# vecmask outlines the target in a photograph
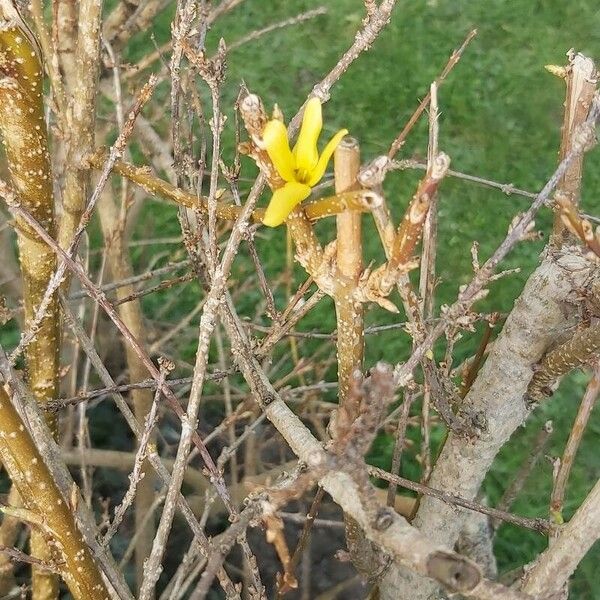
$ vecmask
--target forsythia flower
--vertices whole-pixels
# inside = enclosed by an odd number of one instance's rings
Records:
[[[295,207],[310,195],[312,187],[320,181],[324,174],[332,154],[343,137],[349,132],[345,129],[339,130],[326,145],[319,156],[317,144],[322,127],[322,115],[321,102],[314,96],[306,104],[299,136],[293,149],[291,151],[286,127],[279,119],[273,119],[267,123],[262,134],[263,146],[277,171],[285,182],[284,186],[275,190],[265,213],[263,224],[272,227],[282,224]]]

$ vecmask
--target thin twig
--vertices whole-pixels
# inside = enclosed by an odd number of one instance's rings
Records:
[[[309,510],[306,516],[302,518],[300,522],[304,521],[300,538],[292,555],[289,565],[289,569],[293,576],[302,555],[310,542],[310,536],[312,527],[316,524],[316,519],[324,494],[323,488],[319,487],[312,502]],[[281,600],[284,596],[285,591],[280,587],[277,592],[277,600]],[[291,520],[298,515],[286,515],[279,513],[282,518]],[[336,525],[342,526],[342,524],[336,522]],[[306,586],[309,582],[303,582]]]
[[[322,15],[327,14],[327,7],[321,6],[314,9],[301,13],[296,16],[273,23],[261,29],[253,31],[232,43],[228,46],[228,51],[230,52],[249,42],[253,41],[273,31],[298,24]]]
[[[518,496],[523,488],[525,483],[531,474],[535,466],[544,452],[550,439],[553,430],[552,421],[547,421],[540,430],[534,441],[532,448],[517,471],[511,482],[504,492],[496,507],[497,510],[504,511],[509,511]],[[497,530],[501,520],[497,519],[492,519],[492,526],[493,530]]]
[[[446,329],[448,325],[464,314],[476,300],[480,298],[486,284],[498,265],[521,239],[532,222],[537,211],[546,203],[554,189],[572,161],[590,148],[590,144],[593,138],[596,123],[600,115],[600,97],[596,95],[586,122],[579,131],[578,143],[573,145],[572,151],[563,159],[527,211],[521,215],[504,239],[492,255],[477,272],[469,284],[460,292],[456,301],[445,313],[446,318],[432,329],[424,340],[415,350],[408,361],[396,367],[396,379],[399,384],[405,382],[423,356],[431,347],[433,343]]]
[[[152,270],[117,281],[105,284],[99,288],[104,292],[112,291],[119,288],[124,287],[163,275],[182,268],[189,266],[190,261],[187,259],[174,263]],[[71,301],[86,297],[88,295],[83,291],[78,291],[70,295],[68,299]]]
[[[511,183],[501,183],[491,180],[457,171],[448,168],[447,176],[452,177],[495,189],[498,189],[506,195],[517,195],[532,199],[536,198],[538,194],[516,187]],[[398,161],[391,161],[386,168],[389,170],[403,170],[408,169],[427,170],[427,163],[412,159],[405,159]]]
[[[161,381],[160,372],[136,339],[130,332],[106,297],[90,280],[81,266],[77,263],[61,248],[57,244],[32,217],[29,213],[16,204],[11,208],[24,219],[57,254],[63,262],[80,280],[89,293],[102,307],[126,339],[132,346],[152,376],[157,382]],[[226,503],[229,496],[221,476],[217,474],[216,467],[197,431],[193,430],[189,432],[194,443],[198,448],[207,466],[216,476],[215,482],[222,498]],[[182,420],[185,414],[174,394],[164,381],[160,387],[166,398],[169,405]],[[5,198],[11,198],[11,193],[4,188],[1,192]]]
[[[82,347],[90,359],[103,383],[110,389],[116,389],[116,384],[105,367],[82,327],[66,303],[63,308],[68,323],[80,341]],[[206,552],[208,548],[208,541],[191,508],[181,494],[176,500],[178,505],[202,549]],[[138,441],[142,439],[143,429],[123,397],[117,392],[113,392],[117,405],[128,425]],[[163,464],[155,448],[148,453],[147,458],[157,474],[167,487],[171,478],[170,472]],[[225,572],[221,570],[218,574],[221,585],[226,590],[234,590],[233,584]],[[167,388],[165,383],[162,387],[163,394]],[[232,598],[237,596],[233,593]]]
[[[431,97],[430,90],[425,97],[421,101],[411,117],[402,130],[393,142],[388,153],[388,158],[391,160],[403,146],[408,135],[412,128],[429,104]],[[460,47],[453,52],[444,68],[435,81],[436,86],[440,87],[454,67],[460,59],[464,51],[473,38],[477,35],[477,30],[473,29],[467,35]]]
[[[431,496],[449,504],[459,506],[473,511],[482,513],[506,522],[544,534],[548,534],[552,526],[547,520],[540,518],[533,519],[519,516],[468,500],[459,497],[430,487],[424,484],[417,483],[399,476],[394,476],[377,467],[369,466],[368,470],[371,475],[396,484],[396,485],[423,495]]]
[[[526,593],[540,597],[547,597],[563,591],[564,587],[580,562],[591,547],[600,538],[600,480],[599,480],[569,522],[563,526],[558,536],[554,538],[548,549],[539,556],[534,566],[525,574],[522,588]]]
[[[401,411],[396,430],[394,445],[392,456],[391,473],[392,476],[398,476],[400,471],[401,461],[402,454],[406,440],[406,434],[411,406],[416,396],[411,390],[406,390],[404,397]],[[390,481],[387,492],[387,505],[392,507],[395,506],[397,488],[397,483]]]
[[[142,436],[135,456],[133,468],[129,476],[130,484],[121,503],[115,511],[113,519],[104,536],[102,543],[108,544],[117,531],[124,517],[126,512],[133,502],[135,497],[138,485],[144,476],[143,469],[143,465],[146,459],[148,447],[150,442],[154,427],[156,427],[158,407],[161,395],[161,388],[172,365],[163,361],[161,368],[161,378],[157,383],[157,389],[151,406],[147,415]]]
[[[423,227],[423,239],[420,270],[419,288],[420,304],[420,323],[433,317],[434,303],[437,243],[438,202],[436,189],[430,193],[429,206]],[[423,395],[421,411],[422,417],[421,429],[422,433],[421,450],[421,460],[422,468],[421,483],[427,482],[431,473],[430,413],[430,405],[432,386],[429,376],[430,369],[425,369]],[[435,167],[435,163],[438,156],[439,138],[439,115],[438,110],[437,83],[433,82],[430,89],[429,134],[427,157],[427,172],[430,177]]]
[[[585,391],[562,456],[559,465],[558,472],[555,477],[551,495],[550,512],[552,518],[559,523],[563,522],[562,513],[566,488],[575,457],[584,434],[591,414],[600,392],[600,367],[598,363],[595,368],[591,379]]]

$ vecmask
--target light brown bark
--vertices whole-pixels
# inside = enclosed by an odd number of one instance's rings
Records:
[[[133,272],[124,237],[125,223],[120,223],[117,209],[112,198],[110,187],[104,192],[98,208],[107,254],[108,265],[115,282],[131,278]],[[138,537],[135,551],[136,579],[139,585],[143,577],[144,562],[150,553],[155,532],[154,519],[146,519],[147,515],[153,505],[155,480],[152,470],[146,462],[143,470],[144,476],[139,482],[135,499],[135,524]],[[134,299],[118,306],[119,315],[131,333],[141,344],[145,344],[147,337],[140,300]],[[134,413],[143,428],[145,418],[152,404],[153,394],[151,390],[138,389],[132,391]],[[124,347],[130,381],[141,381],[147,376],[147,370],[131,345],[124,342]],[[132,284],[117,288],[117,299],[127,298],[135,291]],[[154,434],[152,440],[156,439]]]
[[[571,151],[573,146],[574,136],[579,126],[586,120],[597,85],[597,72],[593,61],[584,55],[570,51],[569,56],[569,65],[565,68],[566,88],[565,110],[562,129],[559,162],[565,158]],[[557,186],[556,195],[566,198],[576,206],[579,204],[579,199],[583,169],[584,155],[582,155],[572,162],[567,171]],[[559,211],[555,215],[552,242],[559,246],[568,239],[568,231],[563,223]]]
[[[75,75],[72,79],[73,88],[69,90],[71,97],[71,108],[68,121],[69,133],[67,156],[67,166],[63,197],[63,212],[60,223],[59,242],[64,249],[68,247],[77,228],[86,203],[89,186],[89,174],[82,162],[83,158],[93,150],[96,107],[97,84],[101,65],[100,57],[102,0],[82,0],[79,4],[78,33],[75,60]]]
[[[433,487],[471,500],[475,498],[483,480],[500,448],[506,443],[516,428],[522,424],[530,411],[525,399],[527,387],[534,373],[533,368],[550,345],[573,324],[569,317],[575,317],[576,307],[571,304],[573,289],[584,284],[590,273],[591,265],[581,254],[578,248],[569,247],[561,252],[547,254],[538,268],[531,276],[517,301],[476,380],[461,407],[461,415],[475,418],[481,429],[478,437],[472,440],[450,433],[433,470],[429,484]],[[456,542],[467,513],[431,497],[424,497],[414,523],[424,534],[437,542],[451,547]],[[381,587],[382,600],[397,598],[426,599],[435,594],[436,585],[394,566],[388,572]]]

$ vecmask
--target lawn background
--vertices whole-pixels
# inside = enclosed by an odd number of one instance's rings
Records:
[[[364,161],[384,153],[448,58],[472,27],[479,33],[440,92],[440,147],[452,157],[452,168],[534,191],[540,189],[556,166],[565,84],[544,69],[545,64],[564,64],[570,47],[600,60],[600,9],[598,3],[523,0],[465,1],[398,2],[391,22],[369,52],[356,61],[335,88],[325,110],[325,131],[330,134],[343,125],[360,140]],[[314,86],[350,44],[364,14],[359,0],[334,0],[326,4],[328,13],[304,24],[271,33],[230,53],[224,97],[230,106],[242,80],[270,106],[276,101],[287,116],[293,114]],[[451,179],[443,184],[440,196],[440,231],[438,304],[451,301],[471,275],[470,243],[477,239],[483,259],[500,243],[516,211],[527,208],[527,200]],[[540,408],[502,451],[484,485],[491,504],[497,501],[518,465],[525,459],[542,424],[552,417],[555,429],[548,454],[561,454],[587,377],[579,372],[564,382],[554,399]],[[214,48],[220,36],[231,42],[256,29],[324,4],[316,1],[246,0],[209,32],[208,45]],[[569,488],[566,513],[569,517],[600,475],[599,441],[600,417],[596,410],[583,441]],[[523,271],[494,285],[489,298],[478,306],[483,310],[509,311],[543,246],[542,242],[519,245],[503,264],[508,268],[519,266]],[[520,566],[544,547],[544,540],[535,534],[503,525],[495,543],[502,572]],[[521,515],[546,516],[551,485],[550,461],[540,461],[513,509]],[[572,583],[572,599],[600,598],[599,550],[596,546],[581,565]],[[367,359],[370,365],[379,359],[400,360],[410,351],[407,336],[396,333],[368,338]],[[282,228],[262,233],[258,248],[271,278],[283,269],[286,236]],[[389,175],[386,187],[388,202],[397,218],[402,214],[419,175],[405,172]],[[586,212],[600,214],[600,151],[587,157],[582,201]],[[332,331],[335,326],[330,305],[323,302],[301,325],[306,330]],[[426,119],[422,119],[411,135],[400,157],[425,156],[427,137]],[[381,435],[371,453],[371,462],[389,468],[392,439]],[[169,21],[165,14],[152,31],[158,44],[169,37]],[[473,353],[479,334],[457,346],[457,362]],[[376,309],[368,313],[369,323],[392,322],[398,318]],[[367,229],[367,250],[372,257],[381,256],[376,236]],[[552,217],[544,210],[536,222],[547,235]],[[143,52],[148,33],[141,36],[130,59]],[[404,465],[404,475],[419,477],[415,463]],[[177,227],[170,212],[160,227]],[[245,161],[242,175],[253,174],[251,163]],[[257,298],[247,300],[252,307]]]
[[[419,1],[399,1],[391,22],[369,52],[360,58],[335,87],[325,110],[325,129],[328,134],[343,126],[360,140],[364,161],[384,153],[434,79],[469,30],[476,27],[478,34],[440,92],[440,147],[451,156],[453,169],[538,191],[556,167],[565,85],[543,69],[545,64],[565,64],[565,52],[572,47],[600,60],[600,7],[593,1],[521,0],[465,1]],[[242,80],[270,106],[276,101],[287,116],[294,113],[313,87],[351,43],[364,15],[361,0],[330,0],[327,14],[300,25],[274,32],[231,52],[223,97],[228,115]],[[478,239],[482,258],[488,257],[502,239],[516,211],[527,208],[527,200],[450,179],[442,185],[440,197],[440,232],[438,305],[453,300],[459,286],[471,278],[470,244]],[[516,468],[527,456],[541,425],[552,417],[555,429],[548,453],[555,456],[562,452],[587,376],[579,372],[565,381],[553,399],[540,408],[502,451],[484,485],[490,504],[497,502]],[[221,35],[230,43],[251,31],[324,4],[316,1],[246,0],[209,31],[208,47],[214,49]],[[570,516],[600,475],[600,417],[597,409],[586,432],[569,485],[566,516]],[[477,306],[481,310],[508,311],[536,263],[544,242],[520,244],[504,263],[505,268],[522,267],[522,271],[495,284],[489,297]],[[502,572],[523,565],[545,546],[542,536],[503,525],[495,542]],[[542,460],[513,508],[518,514],[546,517],[551,485],[551,465]],[[400,361],[410,350],[408,336],[397,332],[369,337],[367,345],[367,365],[379,360]],[[599,550],[597,545],[583,562],[573,580],[572,599],[600,599]],[[148,237],[148,230],[167,236],[179,234],[174,208],[149,203],[136,230],[136,238]],[[168,39],[173,8],[168,9],[128,46],[126,58],[131,62]],[[281,228],[261,232],[257,246],[270,279],[282,271],[285,257],[285,231]],[[588,213],[600,214],[600,152],[597,148],[586,160],[582,205]],[[384,190],[397,220],[411,195],[419,174],[406,172],[390,174]],[[175,323],[198,303],[198,289],[190,284],[178,291],[167,318]],[[335,326],[330,303],[324,302],[300,324],[303,330],[332,331]],[[426,155],[427,127],[424,118],[412,133],[399,158]],[[393,439],[381,435],[371,453],[371,462],[388,469]],[[458,344],[456,362],[473,353],[480,332]],[[368,323],[391,323],[399,318],[376,308],[367,314]],[[144,299],[145,312],[150,319],[166,297],[163,293]],[[381,257],[378,241],[367,226],[366,245],[370,257]],[[236,263],[236,277],[247,277],[252,270],[242,255]],[[230,160],[234,135],[231,126],[225,136],[224,158]],[[536,223],[547,235],[551,221],[548,210],[542,212]],[[240,309],[252,317],[258,297],[250,295]],[[419,471],[414,460],[405,462],[403,474],[418,478]],[[252,163],[244,160],[242,176],[250,178],[255,173]],[[191,359],[194,349],[193,336],[183,352]],[[5,330],[2,337],[6,344],[17,336]],[[284,306],[284,290],[276,289],[277,301]],[[141,251],[134,256],[140,269],[145,263]],[[300,350],[310,356],[311,344],[303,344]],[[103,108],[105,119],[115,117]],[[160,92],[169,97],[166,86]]]

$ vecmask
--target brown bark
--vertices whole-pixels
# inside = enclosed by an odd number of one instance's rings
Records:
[[[434,488],[472,500],[476,494],[497,453],[518,426],[522,424],[530,411],[524,397],[534,372],[532,367],[556,338],[571,326],[577,309],[569,303],[574,287],[583,285],[589,275],[591,266],[576,248],[570,247],[559,253],[549,252],[528,281],[520,297],[517,301],[476,380],[463,402],[460,413],[480,423],[481,430],[476,438],[470,439],[450,433],[433,470],[429,484]],[[414,522],[424,534],[439,543],[452,546],[458,538],[466,513],[431,497],[424,497]],[[388,572],[381,588],[383,600],[401,597],[428,598],[436,587],[427,581],[393,567]]]
[[[598,75],[593,61],[584,55],[570,51],[569,56],[569,64],[565,70],[566,86],[566,94],[564,115],[559,156],[559,163],[572,151],[574,135],[581,124],[586,120],[596,88]],[[579,205],[579,200],[583,168],[584,154],[571,163],[567,171],[557,186],[556,196],[566,198],[575,206]],[[567,241],[568,231],[565,227],[558,211],[555,216],[552,242],[559,246]]]

